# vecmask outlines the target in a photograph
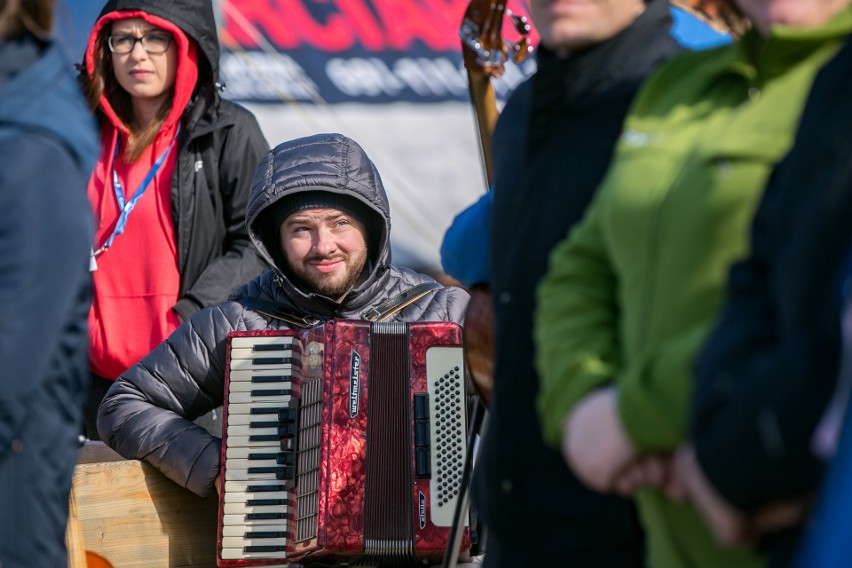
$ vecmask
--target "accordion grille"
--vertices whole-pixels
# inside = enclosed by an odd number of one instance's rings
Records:
[[[322,399],[322,379],[316,378],[307,380],[302,387],[302,403],[300,411],[300,421],[297,466],[297,485],[298,491],[295,541],[299,542],[315,538],[318,533],[319,484]]]

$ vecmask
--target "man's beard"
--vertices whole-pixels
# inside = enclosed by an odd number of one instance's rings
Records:
[[[359,283],[367,263],[367,252],[365,248],[354,256],[337,255],[329,258],[335,260],[339,259],[344,262],[346,269],[345,274],[324,274],[305,270],[303,265],[316,260],[328,260],[322,257],[311,257],[304,259],[297,267],[290,259],[286,259],[288,271],[297,286],[305,292],[318,294],[332,299],[339,302],[347,293]]]

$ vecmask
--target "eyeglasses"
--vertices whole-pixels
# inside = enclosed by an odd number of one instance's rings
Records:
[[[137,42],[141,43],[144,50],[150,54],[161,54],[167,51],[172,41],[172,35],[163,33],[154,33],[136,37],[129,35],[112,35],[108,37],[108,45],[111,52],[117,54],[127,54],[133,51]]]

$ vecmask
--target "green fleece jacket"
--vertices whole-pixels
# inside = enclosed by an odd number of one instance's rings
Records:
[[[541,379],[538,407],[545,439],[556,446],[561,442],[563,417],[590,391],[605,384],[617,385],[620,418],[631,441],[640,452],[671,452],[684,440],[691,383],[691,365],[721,306],[728,268],[747,253],[749,223],[772,168],[790,149],[803,105],[816,73],[835,53],[852,27],[852,9],[846,9],[825,26],[810,29],[774,28],[767,39],[749,31],[739,42],[711,51],[683,54],[663,66],[642,88],[627,119],[612,165],[583,221],[553,250],[549,272],[539,287],[535,332],[536,360]],[[761,558],[745,550],[720,550],[692,506],[675,504],[657,491],[644,489],[636,497],[648,539],[649,565],[655,568],[760,566]]]

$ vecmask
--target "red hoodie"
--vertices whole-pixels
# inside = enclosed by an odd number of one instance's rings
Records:
[[[172,308],[178,298],[180,278],[171,208],[172,177],[178,154],[176,142],[159,170],[129,216],[124,232],[115,237],[111,247],[97,258],[97,270],[93,272],[94,296],[89,318],[90,336],[90,367],[93,374],[114,380],[125,370],[137,362],[167,337],[181,323]],[[174,42],[170,49],[179,49],[173,107],[155,140],[135,163],[126,163],[121,157],[129,133],[104,96],[100,103],[105,117],[101,129],[102,153],[88,183],[88,193],[96,221],[95,251],[102,246],[113,232],[120,214],[113,186],[113,166],[121,184],[126,201],[130,199],[159,156],[166,150],[176,134],[180,118],[191,96],[197,80],[197,58],[195,44],[178,28],[166,20],[138,11],[120,11],[106,14],[96,23],[90,36],[86,54],[87,70],[92,74],[95,47],[105,27],[117,19],[140,18],[173,34]],[[119,158],[113,163],[119,133],[120,139]]]

